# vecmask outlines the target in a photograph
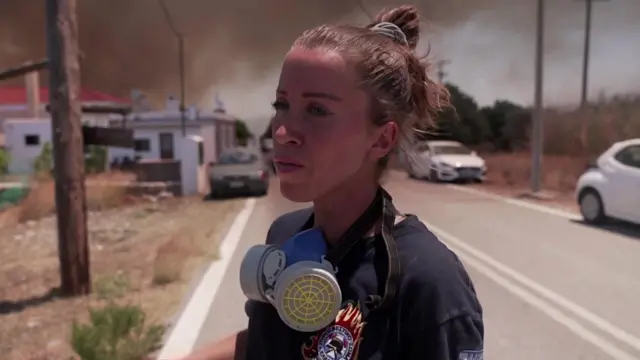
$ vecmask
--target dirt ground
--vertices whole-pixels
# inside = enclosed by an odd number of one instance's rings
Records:
[[[138,304],[145,309],[151,321],[162,324],[178,307],[196,268],[217,258],[217,244],[242,206],[243,200],[208,201],[192,198],[170,198],[160,200],[156,198],[124,207],[101,211],[90,212],[89,223],[93,293],[90,297],[61,298],[56,295],[59,280],[55,218],[51,216],[0,229],[0,347],[2,360],[41,360],[68,359],[73,353],[68,345],[71,321],[75,319],[81,320],[86,318],[88,307],[103,304],[106,299],[115,299],[119,302]]]
[[[552,156],[548,155],[544,157],[541,181],[542,191],[542,198],[532,198],[526,195],[530,193],[531,163],[531,156],[527,153],[514,153],[510,154],[482,154],[488,170],[486,183],[470,185],[480,189],[508,197],[520,199],[558,208],[569,211],[577,212],[578,210],[574,194],[577,181],[589,162],[589,158],[584,157]]]

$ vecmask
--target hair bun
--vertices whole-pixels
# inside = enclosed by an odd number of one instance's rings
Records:
[[[383,9],[376,17],[374,23],[369,26],[370,27],[382,22],[387,22],[392,23],[399,27],[406,37],[408,45],[412,50],[415,49],[419,40],[420,30],[419,26],[420,20],[418,11],[416,7],[411,5],[404,5],[395,8]]]

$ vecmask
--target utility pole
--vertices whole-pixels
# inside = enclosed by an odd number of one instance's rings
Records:
[[[51,112],[52,141],[54,156],[55,194],[58,235],[58,247],[62,293],[68,296],[83,295],[91,292],[90,264],[88,242],[84,172],[83,132],[81,118],[81,105],[78,100],[80,91],[80,74],[78,32],[76,13],[76,0],[46,0],[46,30],[49,76],[49,101]]]
[[[166,20],[172,32],[178,41],[178,61],[179,67],[180,89],[180,112],[182,133],[183,137],[186,136],[186,113],[185,98],[186,94],[185,77],[184,40],[184,35],[177,28],[174,23],[170,12],[164,0],[158,0],[164,14]]]
[[[541,190],[541,182],[542,160],[544,144],[543,143],[543,118],[544,114],[543,103],[543,76],[544,30],[545,0],[537,0],[537,7],[535,65],[535,75],[534,104],[535,108],[534,112],[531,137],[532,164],[531,177],[531,189],[534,194]]]
[[[593,1],[599,1],[603,2],[609,0],[584,0],[586,5],[585,18],[584,50],[583,58],[582,79],[581,100],[579,105],[583,108],[586,106],[588,98],[588,75],[590,55],[590,39],[591,33],[592,11]]]
[[[451,61],[447,59],[442,59],[444,60],[439,60],[436,62],[437,70],[437,75],[440,83],[443,83],[444,79],[444,78],[447,74],[444,70],[445,66],[450,64],[452,62]]]

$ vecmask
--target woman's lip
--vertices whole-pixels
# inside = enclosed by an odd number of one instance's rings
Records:
[[[284,166],[288,166],[303,167],[303,165],[296,161],[291,159],[285,158],[276,157],[272,160],[277,164],[284,165]]]

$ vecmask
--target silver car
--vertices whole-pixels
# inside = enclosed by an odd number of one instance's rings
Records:
[[[210,184],[210,194],[212,198],[247,193],[261,196],[267,194],[269,185],[269,172],[265,162],[261,159],[261,155],[258,149],[242,148],[233,148],[222,153],[217,162],[210,164],[210,172],[209,176]]]

